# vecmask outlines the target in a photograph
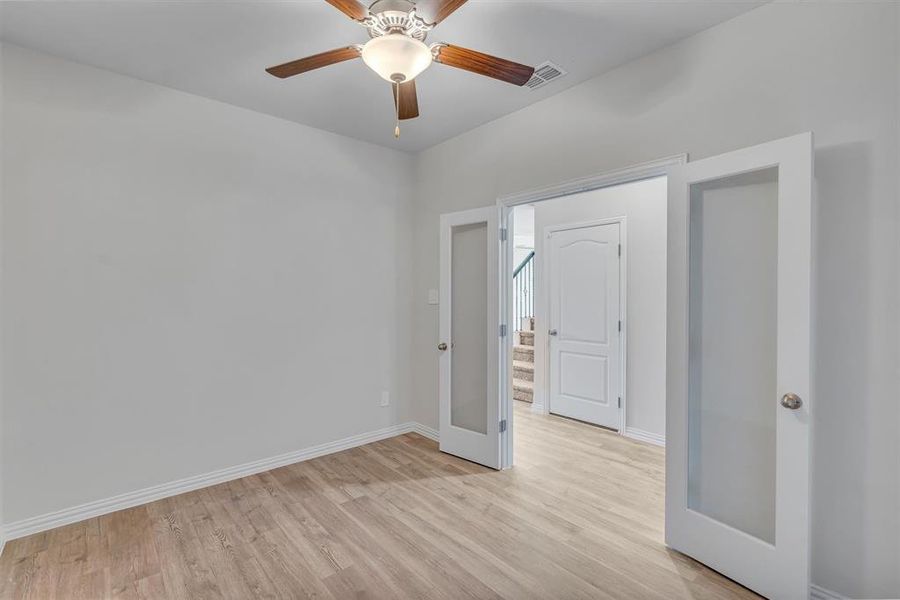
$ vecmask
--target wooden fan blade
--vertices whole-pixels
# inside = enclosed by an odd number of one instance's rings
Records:
[[[360,57],[360,51],[357,47],[351,46],[329,51],[268,68],[265,70],[270,74],[280,78],[285,78],[316,69]]]
[[[399,117],[402,121],[419,117],[419,112],[416,88],[415,80],[399,84]],[[397,86],[392,86],[395,105],[397,108]]]
[[[360,21],[366,18],[369,14],[366,6],[356,0],[325,0],[330,4],[345,14],[352,19]]]
[[[524,85],[533,76],[534,68],[472,50],[452,45],[440,45],[435,61],[450,66],[458,68],[520,86]]]
[[[423,19],[426,23],[433,24],[438,24],[463,5],[468,0],[417,0],[415,3],[416,14]]]

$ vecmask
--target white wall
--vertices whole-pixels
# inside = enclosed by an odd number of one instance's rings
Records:
[[[2,387],[3,375],[2,344],[0,344],[0,553],[2,553],[5,544],[4,513],[3,507],[4,491],[4,458],[3,441],[4,437],[3,398],[3,391]],[[4,165],[0,157],[0,314],[2,314],[2,226],[3,201],[3,175]],[[5,135],[2,118],[0,118],[0,156],[2,158]],[[0,73],[0,113],[1,115],[4,98],[2,73]],[[2,69],[4,49],[0,43],[0,69]],[[0,319],[0,338],[2,338],[2,319]]]
[[[415,229],[414,384],[415,418],[430,426],[437,424],[437,307],[425,304],[426,289],[438,287],[438,214],[494,204],[499,195],[540,187],[688,151],[696,159],[809,130],[815,131],[818,197],[815,288],[815,361],[812,576],[814,583],[856,598],[900,597],[900,439],[899,435],[900,343],[900,254],[898,216],[898,6],[894,3],[774,3],[765,6],[418,154]]]
[[[536,255],[537,261],[535,266],[536,312],[535,393],[536,402],[543,404],[545,400],[547,340],[548,323],[545,302],[546,287],[544,270],[546,253],[546,228],[550,226],[576,223],[622,216],[626,217],[626,241],[627,283],[626,306],[627,319],[626,370],[626,427],[661,436],[665,436],[666,234],[666,178],[656,179],[596,190],[566,197],[537,203],[534,212]]]
[[[400,423],[409,417],[411,188],[404,186],[413,165],[408,155],[11,46],[3,46],[3,156],[2,288],[5,523],[157,484],[291,451]],[[379,408],[381,389],[391,390],[392,407]]]
[[[513,254],[513,262],[514,268],[521,264],[535,248],[534,222],[535,216],[535,209],[533,205],[521,205],[514,208],[514,226],[513,239],[514,243]]]

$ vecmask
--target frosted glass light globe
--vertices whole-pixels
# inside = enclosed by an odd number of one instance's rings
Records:
[[[362,57],[365,64],[387,81],[394,82],[406,82],[412,80],[427,68],[432,62],[432,54],[429,48],[421,41],[399,33],[395,33],[371,39],[363,46]]]

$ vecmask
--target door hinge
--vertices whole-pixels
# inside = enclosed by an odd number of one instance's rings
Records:
[[[622,328],[622,322],[620,319],[618,322],[618,332],[620,332],[621,334]]]
[[[506,228],[500,228],[499,233],[500,241],[507,241],[508,235],[508,229]]]
[[[502,337],[506,337],[507,333],[507,325],[505,324],[501,324],[499,328],[499,336]]]
[[[618,256],[621,257],[622,253],[622,245],[620,244],[618,244]]]
[[[621,410],[622,404],[622,398],[620,397],[618,397],[618,408],[620,408]]]
[[[499,431],[502,433],[506,431],[507,429],[507,421],[508,420],[504,419],[500,421],[499,427]]]

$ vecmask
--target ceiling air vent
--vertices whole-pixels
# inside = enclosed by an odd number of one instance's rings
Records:
[[[547,61],[537,67],[532,77],[524,86],[533,90],[540,88],[555,80],[560,78],[568,73],[559,66],[551,62]]]

